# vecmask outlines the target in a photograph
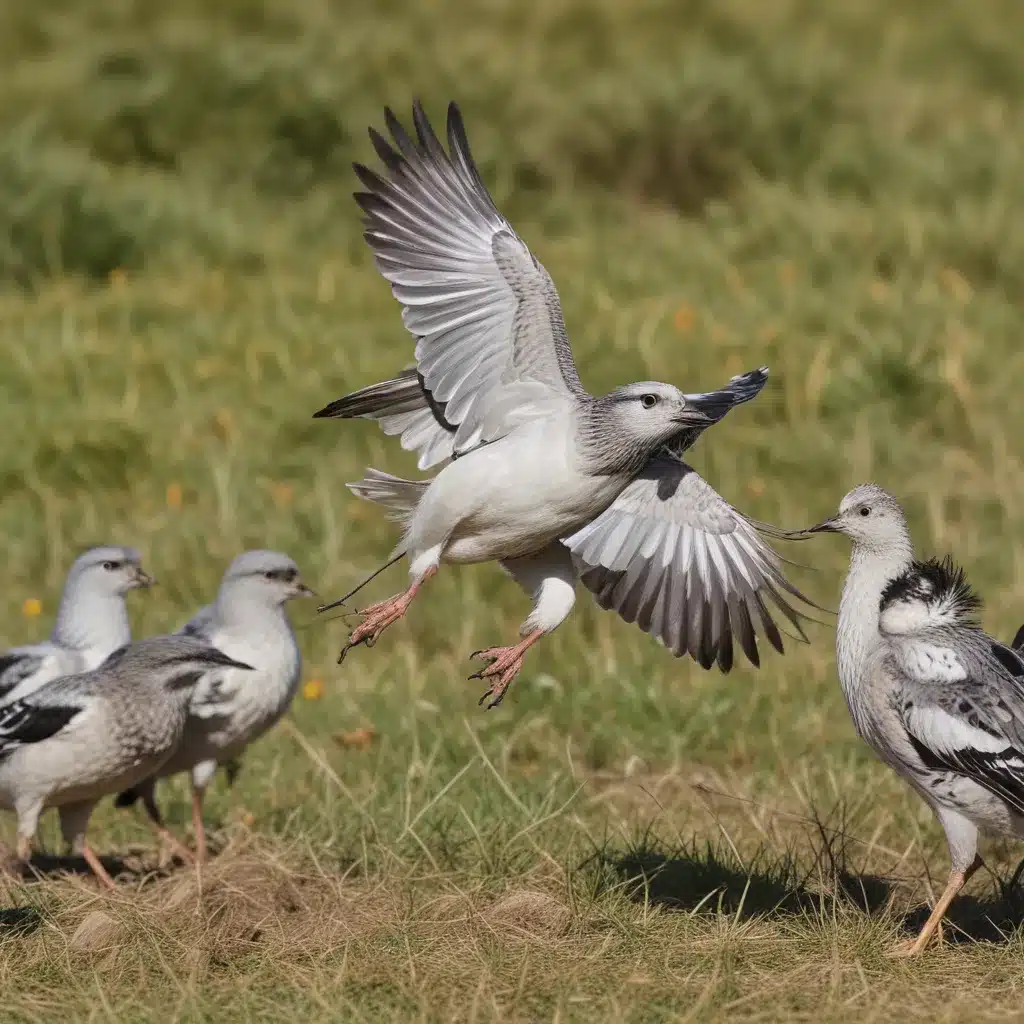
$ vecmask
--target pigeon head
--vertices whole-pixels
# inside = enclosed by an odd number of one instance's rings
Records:
[[[68,587],[76,590],[83,589],[97,595],[120,596],[136,588],[151,586],[156,581],[142,569],[140,554],[132,548],[116,546],[105,546],[89,549],[76,560],[68,574]]]
[[[243,598],[270,606],[279,606],[294,598],[315,596],[314,592],[303,582],[296,564],[289,556],[277,552],[262,550],[246,551],[234,559],[225,574],[221,587],[221,594],[233,598]]]
[[[842,499],[837,514],[806,530],[800,532],[800,536],[828,532],[840,533],[850,536],[856,547],[880,553],[909,547],[910,541],[906,520],[902,507],[892,495],[877,485],[868,483],[857,486]]]

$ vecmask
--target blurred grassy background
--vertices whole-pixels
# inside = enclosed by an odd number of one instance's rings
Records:
[[[0,533],[6,538],[1,637],[12,645],[46,635],[67,565],[79,547],[108,540],[139,545],[161,588],[130,599],[138,635],[170,629],[213,594],[227,560],[247,545],[288,550],[325,597],[352,586],[395,542],[390,524],[343,489],[368,464],[408,474],[413,461],[370,425],[311,421],[317,407],[405,366],[413,346],[361,240],[350,161],[373,158],[364,129],[419,95],[438,124],[450,98],[462,105],[475,155],[498,203],[556,280],[583,381],[593,391],[648,377],[702,390],[763,362],[773,369],[769,388],[699,443],[693,463],[730,501],[754,517],[793,527],[823,517],[853,484],[873,478],[905,499],[921,552],[955,552],[986,599],[985,626],[1007,638],[1024,617],[1021,304],[1024,293],[1024,66],[1020,59],[1024,12],[1015,0],[847,0],[377,2],[55,0],[0,8]],[[724,677],[677,660],[582,597],[572,620],[536,650],[500,711],[478,713],[467,653],[512,636],[527,600],[494,566],[443,571],[403,625],[335,668],[343,627],[295,609],[311,685],[286,727],[252,751],[237,789],[212,793],[209,814],[249,875],[181,896],[156,886],[101,903],[122,932],[99,951],[71,940],[96,898],[74,883],[16,891],[46,926],[0,944],[9,1019],[309,1019],[413,1020],[954,1019],[1019,1012],[1021,940],[946,950],[911,968],[882,960],[902,913],[864,909],[837,880],[847,869],[917,882],[948,870],[943,841],[929,814],[855,739],[835,678],[830,627],[812,627],[810,645]],[[834,607],[847,554],[840,540],[787,551],[818,569],[795,573],[802,587]],[[95,846],[112,852],[148,840],[135,818],[105,807],[95,820]],[[974,900],[962,922],[1001,920],[1005,904]],[[174,827],[185,828],[184,786],[166,794]],[[838,857],[815,815],[853,836]],[[987,849],[992,864],[1012,868],[1016,850]],[[668,856],[668,868],[645,888],[633,883]],[[903,887],[903,905],[920,906],[927,887]],[[375,591],[382,597],[403,580],[395,570]],[[238,924],[243,889],[256,908]]]

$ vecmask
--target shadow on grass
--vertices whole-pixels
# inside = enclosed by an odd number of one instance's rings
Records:
[[[812,858],[798,860],[792,851],[760,851],[744,863],[729,845],[709,843],[667,847],[647,832],[625,850],[599,849],[590,861],[598,866],[603,888],[620,888],[632,899],[687,913],[727,914],[741,920],[784,917],[818,912],[837,901],[872,916],[890,909],[901,884],[896,880],[854,869],[847,854],[851,836],[843,828],[832,829],[820,820],[813,823],[818,838]],[[945,938],[953,944],[977,942],[1006,943],[1024,924],[1024,861],[1019,869],[1008,877],[994,875],[996,891],[989,896],[962,895],[955,900],[946,916]],[[923,904],[901,915],[900,930],[908,935],[917,934],[930,913],[931,905]]]
[[[63,875],[71,875],[89,878],[95,876],[82,856],[33,853],[29,863],[21,867],[20,878],[24,881],[44,881]],[[115,856],[101,856],[99,860],[115,882],[147,883],[168,876],[183,867],[180,861],[174,860],[158,868],[136,856],[119,857]]]
[[[980,896],[969,894],[957,896],[945,917],[945,940],[953,944],[965,944],[980,942],[1000,944],[1008,942],[1024,924],[1024,891],[1021,874],[1024,861],[1008,879],[994,873],[996,891],[990,895]],[[908,913],[901,925],[908,934],[916,933],[927,919],[931,907],[923,905]]]
[[[632,898],[679,911],[728,914],[741,920],[801,914],[816,910],[836,897],[868,913],[876,913],[890,902],[894,885],[888,880],[874,875],[850,872],[826,854],[818,857],[809,869],[801,869],[792,855],[760,853],[742,864],[731,850],[710,843],[666,849],[646,836],[626,851],[602,850],[595,856],[598,863]]]

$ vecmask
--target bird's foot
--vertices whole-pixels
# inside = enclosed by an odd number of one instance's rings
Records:
[[[489,688],[481,697],[477,704],[482,705],[487,700],[486,710],[492,709],[501,703],[509,686],[522,668],[525,653],[539,637],[543,633],[539,631],[531,634],[514,646],[486,648],[474,652],[469,656],[473,659],[480,659],[490,663],[480,671],[469,675],[469,679],[493,680]]]
[[[900,959],[913,957],[919,955],[923,950],[923,946],[919,947],[917,937],[897,942],[885,955],[891,959]]]
[[[369,606],[360,613],[365,618],[350,634],[349,639],[339,654],[338,663],[342,662],[350,649],[361,644],[371,648],[385,629],[404,616],[412,599],[407,591]]]

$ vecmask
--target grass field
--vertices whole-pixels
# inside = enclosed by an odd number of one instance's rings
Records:
[[[691,454],[696,468],[745,513],[789,527],[818,521],[853,484],[872,478],[904,498],[922,553],[954,552],[986,599],[985,627],[1007,639],[1024,618],[1024,347],[1021,332],[1024,285],[1024,11],[1015,0],[832,0],[519,0],[395,2],[59,0],[0,6],[0,526],[5,562],[0,641],[29,642],[48,632],[65,569],[79,547],[107,540],[138,545],[161,586],[130,598],[137,636],[171,629],[212,596],[227,560],[247,545],[287,550],[323,595],[336,596],[379,563],[396,539],[390,523],[343,488],[369,465],[408,474],[413,460],[368,424],[311,420],[325,402],[406,366],[413,346],[361,240],[350,161],[373,157],[364,129],[419,95],[435,119],[457,98],[482,170],[499,204],[556,280],[583,381],[593,391],[648,377],[703,390],[764,362],[773,370],[767,391],[711,432]],[[295,608],[309,684],[284,725],[252,749],[235,789],[214,785],[207,813],[221,852],[203,877],[159,870],[144,823],[106,803],[94,818],[94,847],[127,858],[122,889],[111,897],[75,874],[13,888],[0,915],[0,996],[5,1021],[140,1021],[955,1021],[1024,1019],[1024,898],[1005,889],[1024,848],[987,842],[987,864],[954,909],[945,945],[912,964],[884,958],[899,933],[918,924],[949,869],[943,836],[929,812],[855,737],[836,681],[831,625],[811,626],[809,643],[724,677],[673,657],[581,596],[573,617],[530,655],[524,675],[499,710],[480,712],[468,652],[512,637],[528,602],[495,566],[443,570],[405,622],[335,667],[344,624]],[[800,586],[834,608],[847,556],[845,541],[826,538],[786,552],[815,568],[794,570]],[[181,781],[163,795],[173,828],[187,832],[187,790]],[[385,597],[405,578],[398,567],[373,585]],[[46,821],[42,841],[57,850],[56,822]]]

